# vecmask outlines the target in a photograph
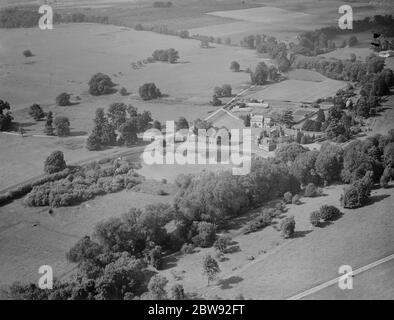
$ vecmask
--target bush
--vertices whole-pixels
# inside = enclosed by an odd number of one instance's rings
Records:
[[[187,39],[190,37],[189,31],[185,30],[183,30],[179,32],[179,34],[180,38]]]
[[[48,113],[46,117],[46,122],[45,126],[44,131],[45,134],[51,136],[54,134],[54,129],[52,123],[53,125],[53,116],[51,111]]]
[[[56,134],[60,137],[68,136],[70,133],[70,123],[67,117],[61,116],[59,116],[54,119],[54,124],[56,132]]]
[[[228,236],[221,236],[215,241],[214,246],[215,249],[223,253],[226,253],[227,248],[231,240],[232,239]]]
[[[283,202],[279,202],[275,205],[275,209],[281,212],[284,212],[285,208],[285,206]]]
[[[64,159],[64,155],[62,151],[54,151],[46,158],[44,166],[44,172],[48,174],[50,174],[62,171],[67,167]]]
[[[150,280],[148,285],[148,289],[152,299],[155,300],[165,300],[167,299],[167,295],[165,289],[166,284],[167,286],[168,280],[164,277],[163,277],[158,274],[155,274]]]
[[[192,239],[194,244],[197,246],[204,247],[202,248],[210,247],[212,246],[215,240],[216,236],[216,229],[215,225],[209,222],[201,221],[203,222],[198,222],[197,227],[197,235]]]
[[[194,248],[196,247],[192,244],[190,244],[186,243],[182,245],[181,250],[180,250],[182,254],[190,254],[194,253]]]
[[[160,270],[162,265],[162,251],[160,246],[156,246],[150,250],[149,251],[148,256],[148,260],[151,265],[158,270]]]
[[[179,52],[172,48],[169,49],[165,49],[155,50],[152,55],[153,60],[156,61],[160,61],[164,62],[175,63],[179,58]]]
[[[103,168],[98,167],[94,169],[83,168],[74,172],[72,176],[68,177],[70,171],[65,170],[56,174],[44,178],[30,185],[30,189],[24,190],[24,194],[30,191],[24,200],[24,203],[29,206],[45,206],[49,205],[55,207],[75,205],[93,198],[96,196],[116,192],[134,186],[142,181],[141,177],[136,177],[126,174],[121,174],[115,175],[115,167]]]
[[[317,227],[320,225],[320,219],[321,221],[320,215],[320,211],[313,211],[310,215],[310,222],[312,226]]]
[[[389,181],[391,180],[394,175],[394,170],[390,167],[386,167],[380,179],[380,184],[382,188],[387,188],[388,186]]]
[[[11,108],[8,102],[0,99],[0,131],[2,131],[10,129],[12,125],[12,122],[13,118],[10,111]]]
[[[213,100],[210,102],[212,106],[220,106],[222,105],[222,101],[215,95],[213,96]]]
[[[33,117],[34,120],[38,121],[45,117],[45,114],[41,107],[37,104],[33,104],[31,107],[30,105],[29,114],[32,118]]]
[[[232,95],[232,87],[228,84],[224,84],[222,87],[222,97],[231,97]]]
[[[292,204],[299,205],[301,203],[300,200],[300,196],[297,194],[293,196],[292,200]]]
[[[113,88],[115,85],[109,76],[101,73],[96,73],[98,74],[93,75],[88,84],[89,86],[89,93],[92,95],[97,96],[111,93],[113,92]]]
[[[91,240],[89,236],[85,236],[80,240],[66,253],[66,257],[69,262],[76,263],[81,262],[85,260],[90,260],[95,258],[100,254],[102,253],[102,247],[97,243]]]
[[[31,51],[32,50],[24,50],[23,52],[23,56],[26,57],[32,57],[33,55]]]
[[[185,295],[183,286],[180,284],[174,284],[171,288],[171,296],[172,300],[183,300],[185,299]]]
[[[239,72],[240,70],[240,65],[237,61],[233,61],[230,66],[230,69],[234,72]]]
[[[289,216],[291,217],[288,217],[283,220],[282,221],[280,225],[281,235],[284,238],[289,238],[293,236],[295,229],[295,221],[294,216]]]
[[[69,106],[70,104],[70,95],[66,93],[60,93],[56,98],[56,102],[58,106]]]
[[[272,221],[272,215],[268,212],[263,212],[262,214],[253,220],[248,223],[245,229],[244,234],[248,234],[254,232],[256,232],[270,225]]]
[[[128,95],[128,92],[126,88],[124,87],[122,87],[119,92],[122,96],[124,96]]]
[[[284,195],[284,202],[287,204],[291,204],[292,202],[292,200],[293,196],[291,192],[286,192]]]
[[[162,95],[160,91],[156,86],[154,83],[146,83],[140,87],[139,90],[140,97],[144,100],[149,100],[158,98]]]
[[[324,221],[330,221],[334,220],[339,217],[341,213],[339,209],[334,206],[324,205],[320,208],[320,213],[319,217]]]
[[[349,47],[350,47],[354,46],[358,44],[358,40],[356,36],[352,36],[348,39],[348,43]]]
[[[360,180],[357,180],[344,190],[344,194],[342,195],[340,200],[343,207],[351,209],[361,207],[365,205],[368,202],[370,194],[370,188],[364,183]]]
[[[93,134],[90,134],[86,142],[86,148],[90,151],[96,151],[101,150],[102,147],[101,142],[98,136]]]
[[[305,197],[315,197],[319,195],[319,190],[315,185],[314,183],[310,183],[306,186],[305,191]]]

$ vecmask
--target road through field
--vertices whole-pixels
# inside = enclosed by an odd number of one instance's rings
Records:
[[[298,300],[308,296],[314,294],[331,286],[338,284],[341,279],[343,280],[343,276],[340,276],[317,286],[300,293],[289,298],[286,300]],[[353,277],[363,272],[369,271],[369,270],[379,266],[382,264],[389,262],[394,259],[394,254],[392,254],[388,256],[371,263],[367,265],[352,271],[353,272],[349,275]]]
[[[329,281],[340,276],[338,272],[340,265],[350,265],[354,271],[384,257],[393,255],[394,241],[393,233],[394,229],[394,217],[391,210],[394,205],[394,188],[375,190],[370,205],[354,210],[340,209],[345,213],[340,219],[324,227],[306,231],[305,226],[296,228],[300,235],[293,239],[287,241],[282,245],[256,262],[252,262],[238,273],[223,275],[223,282],[231,282],[235,277],[238,281],[223,289],[219,285],[203,289],[204,295],[208,297],[217,295],[223,298],[233,298],[238,294],[242,294],[248,299],[285,299]],[[336,206],[340,195],[339,193],[330,200],[322,200]],[[313,208],[306,208],[304,204],[303,214],[306,220]],[[383,293],[389,295],[392,288],[386,286]],[[369,281],[372,290],[373,281]]]

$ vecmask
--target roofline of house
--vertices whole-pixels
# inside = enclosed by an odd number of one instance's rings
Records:
[[[230,116],[237,120],[242,121],[241,119],[233,114],[227,110],[223,108],[220,108],[213,113],[204,119],[206,121],[207,121],[215,115],[221,111],[224,111],[225,112]]]

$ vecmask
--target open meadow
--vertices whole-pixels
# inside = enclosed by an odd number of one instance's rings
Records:
[[[302,205],[290,205],[285,215],[294,215],[296,223],[296,236],[290,240],[283,240],[276,229],[277,223],[258,232],[244,235],[239,227],[229,231],[228,235],[232,237],[234,244],[233,253],[225,254],[226,260],[220,263],[221,272],[216,283],[208,287],[202,274],[201,263],[203,256],[209,252],[215,254],[213,249],[202,249],[191,255],[176,255],[168,260],[169,268],[161,272],[172,282],[182,281],[188,291],[198,293],[205,298],[220,297],[224,299],[233,299],[241,293],[247,299],[284,299],[338,276],[339,265],[350,264],[354,270],[390,253],[394,243],[391,233],[394,227],[394,218],[389,209],[393,204],[394,189],[380,190],[373,192],[374,203],[358,210],[341,210],[344,215],[336,221],[329,224],[323,228],[313,228],[309,221],[309,214],[324,204],[338,206],[338,199],[343,187],[339,185],[324,189],[325,196],[314,198],[301,198]],[[378,297],[387,297],[387,283]],[[342,291],[337,286],[331,290]]]
[[[254,66],[258,61],[257,54],[238,48],[216,45],[209,49],[202,49],[198,40],[188,40],[142,31],[136,31],[126,28],[108,25],[88,24],[57,25],[52,31],[42,31],[38,29],[28,29],[0,30],[1,46],[0,95],[9,101],[15,110],[28,106],[32,103],[54,104],[55,97],[63,91],[81,97],[87,93],[89,79],[94,73],[101,72],[110,75],[119,88],[124,86],[131,94],[130,100],[144,82],[154,81],[161,91],[172,99],[183,99],[204,98],[203,103],[208,104],[214,86],[229,83],[235,91],[250,78],[246,73],[234,73],[229,69],[231,61],[236,60],[243,66]],[[180,58],[178,62],[173,64],[157,62],[145,65],[136,71],[130,64],[150,57],[154,50],[173,48],[179,52]],[[119,95],[114,96],[100,97],[100,104],[120,99]],[[31,50],[34,56],[30,58],[23,57],[22,52],[27,49]],[[99,103],[92,98],[92,102]],[[84,103],[82,99],[80,106]]]
[[[296,41],[296,37],[298,33],[336,24],[339,17],[338,8],[344,3],[340,1],[324,1],[302,0],[291,1],[289,0],[269,1],[264,1],[265,6],[258,8],[209,12],[208,15],[217,17],[233,19],[235,21],[213,25],[190,29],[190,33],[216,37],[230,38],[234,44],[238,44],[243,37],[253,34],[265,34],[269,36],[274,36],[283,41]],[[364,1],[355,1],[351,3],[353,9],[354,19],[362,19],[370,14],[372,7]]]
[[[161,35],[150,32],[139,32],[125,28],[107,25],[88,24],[57,25],[53,30],[45,32],[38,29],[26,29],[0,30],[1,45],[0,56],[0,97],[10,102],[15,119],[28,135],[43,135],[44,121],[35,122],[28,114],[28,107],[34,103],[40,104],[45,112],[52,111],[55,116],[61,115],[69,118],[71,125],[71,138],[49,138],[10,136],[1,133],[0,158],[0,188],[11,185],[41,173],[43,161],[48,154],[55,149],[63,150],[69,162],[79,161],[94,154],[85,149],[85,139],[92,129],[95,110],[100,107],[107,108],[111,103],[120,102],[133,105],[141,111],[150,111],[153,118],[163,122],[176,120],[183,115],[190,121],[205,117],[216,108],[209,105],[214,87],[227,83],[231,85],[234,92],[240,91],[249,80],[249,74],[242,72],[234,73],[229,68],[231,61],[236,60],[243,66],[255,66],[259,60],[257,53],[240,48],[217,45],[209,49],[201,49],[198,41],[181,39],[177,37]],[[124,86],[130,94],[124,97],[118,93],[97,97],[91,96],[88,92],[88,82],[91,76],[98,72],[109,74],[119,89]],[[148,64],[137,70],[132,68],[131,63],[147,58],[156,49],[162,49],[172,47],[179,51],[180,59],[178,63],[172,64],[159,62]],[[154,82],[167,97],[151,102],[142,101],[138,95],[138,89],[144,82]],[[63,92],[71,94],[72,105],[65,107],[56,106],[55,97]],[[22,52],[28,48],[33,52],[34,56],[30,58],[23,57]],[[14,175],[12,168],[17,168],[18,173]],[[20,157],[26,153],[29,157]]]
[[[270,101],[287,102],[299,103],[304,102],[311,103],[316,101],[317,99],[332,96],[340,89],[346,87],[347,83],[343,81],[334,80],[327,78],[316,72],[307,70],[292,70],[289,74],[288,79],[277,83],[267,85],[262,88],[257,88],[244,95],[248,98]]]
[[[113,217],[117,217],[129,211],[132,207],[141,208],[149,204],[167,202],[171,200],[172,196],[162,196],[130,191],[122,191],[122,192],[100,197],[77,206],[56,208],[52,215],[48,214],[48,207],[29,208],[24,206],[21,200],[16,201],[0,208],[0,261],[2,261],[0,271],[0,286],[15,281],[29,281],[36,282],[38,278],[38,267],[44,264],[53,266],[54,276],[58,278],[76,267],[66,260],[65,254],[80,238],[93,232],[93,227],[100,221]]]
[[[54,277],[67,282],[67,287],[55,288],[44,298],[131,299],[201,298],[206,299],[286,299],[338,277],[339,266],[350,265],[354,270],[393,254],[394,242],[394,130],[394,78],[378,59],[365,60],[370,54],[370,32],[357,33],[358,45],[334,49],[321,29],[300,40],[299,46],[287,46],[262,39],[259,51],[240,46],[240,40],[249,35],[275,36],[281,41],[297,43],[299,33],[336,25],[342,0],[174,0],[170,3],[151,0],[56,0],[54,10],[70,16],[51,30],[35,28],[9,28],[9,20],[0,31],[0,298],[6,296],[1,287],[17,281],[37,283],[39,266],[52,266]],[[176,121],[176,129],[207,130],[207,136],[198,131],[199,142],[215,137],[199,154],[199,160],[209,160],[214,149],[229,151],[243,161],[247,155],[244,130],[237,145],[235,131],[231,131],[232,144],[210,133],[212,129],[252,129],[252,162],[245,175],[229,171],[240,163],[194,164],[169,164],[147,163],[146,145],[157,146],[157,141],[141,141],[142,133],[153,127],[157,136],[170,131],[165,121]],[[355,290],[345,293],[335,285],[309,295],[306,299],[393,299],[393,266],[391,262],[355,276]],[[357,20],[386,11],[367,0],[349,1]],[[334,60],[322,65],[297,61],[327,51],[323,56]],[[48,112],[67,118],[63,134]],[[82,21],[98,21],[106,23],[79,23],[72,13],[84,13]],[[344,69],[335,59],[348,60],[353,52],[357,61],[343,63]],[[62,92],[71,96],[62,107],[58,97]],[[333,38],[336,45],[349,38],[350,33]],[[385,66],[394,70],[394,57],[385,59]],[[14,3],[10,0],[0,0],[0,8]],[[97,72],[109,76],[98,79],[90,80]],[[80,279],[70,281],[76,270],[80,272]],[[169,155],[169,144],[166,140],[163,154]],[[12,119],[3,100],[10,103]],[[15,0],[19,4],[32,4],[27,0]],[[216,37],[208,41],[195,35]],[[352,83],[332,79],[352,79]]]

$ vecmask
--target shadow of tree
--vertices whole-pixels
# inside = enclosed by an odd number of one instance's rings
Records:
[[[66,106],[73,106],[81,104],[80,102],[71,102]]]
[[[384,194],[383,195],[379,195],[371,196],[367,205],[371,205],[375,203],[379,202],[389,197],[390,197],[390,195]]]
[[[71,131],[69,135],[70,137],[83,136],[87,135],[88,133],[85,131]]]
[[[233,285],[238,283],[244,280],[242,279],[244,278],[237,276],[232,276],[226,279],[221,279],[218,283],[218,284],[220,287],[220,289],[227,290],[225,289],[230,289],[234,286]]]
[[[26,122],[24,123],[16,122],[15,125],[17,128],[24,128],[32,126],[36,124],[36,122]]]
[[[240,246],[236,245],[234,246],[232,246],[226,249],[226,253],[230,253],[228,254],[234,253],[242,251],[241,250]]]
[[[178,258],[173,255],[165,257],[162,261],[162,265],[161,270],[165,270],[173,268],[177,266]]]
[[[293,238],[300,238],[304,237],[308,234],[312,232],[312,230],[306,230],[304,231],[295,231],[292,237]]]

